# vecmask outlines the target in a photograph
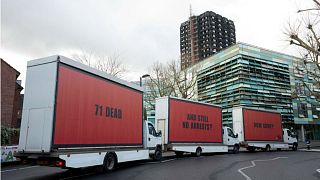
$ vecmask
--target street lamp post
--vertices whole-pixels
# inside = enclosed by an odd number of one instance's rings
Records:
[[[143,96],[143,103],[142,101],[143,105],[143,117],[142,117],[143,119],[144,121],[147,116],[146,113],[146,109],[144,105],[144,93]],[[142,87],[142,79],[145,78],[150,77],[150,75],[149,74],[145,74],[141,76],[140,79],[140,87]]]
[[[149,74],[145,74],[141,76],[140,79],[140,85],[142,88],[142,79],[147,77],[151,77],[150,76]]]

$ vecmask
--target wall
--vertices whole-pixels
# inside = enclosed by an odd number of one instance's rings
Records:
[[[1,126],[4,126],[14,128],[20,128],[20,121],[18,121],[19,117],[21,116],[21,112],[22,106],[20,102],[21,101],[20,97],[20,93],[22,89],[21,85],[17,83],[17,79],[20,74],[19,72],[12,67],[6,62],[2,59],[1,60]],[[13,136],[15,137],[10,137],[9,144],[17,144],[18,142],[18,137]]]

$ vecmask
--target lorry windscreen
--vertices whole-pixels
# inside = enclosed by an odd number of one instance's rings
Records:
[[[232,130],[228,128],[227,130],[228,132],[228,136],[231,137],[235,138],[235,136]]]
[[[152,124],[148,123],[149,134],[155,136],[156,136],[156,132],[154,126]]]

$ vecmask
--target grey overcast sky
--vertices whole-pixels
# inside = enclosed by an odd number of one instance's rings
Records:
[[[288,22],[296,19],[296,13],[299,8],[308,7],[313,5],[311,0],[174,0],[57,0],[1,0],[1,57],[21,73],[19,79],[25,81],[26,61],[56,54],[72,57],[72,54],[85,50],[102,55],[120,54],[123,62],[129,71],[124,78],[128,80],[138,80],[140,76],[148,72],[148,68],[156,61],[164,62],[179,58],[179,30],[180,24],[189,18],[189,7],[191,3],[193,15],[198,15],[206,11],[212,11],[234,21],[236,29],[236,40],[242,42],[285,53],[294,55],[294,51],[285,40],[284,30]]]

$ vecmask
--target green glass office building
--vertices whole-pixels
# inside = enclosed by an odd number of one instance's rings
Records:
[[[307,134],[313,139],[320,139],[320,105],[317,99],[312,92],[306,90],[301,84],[304,82],[312,84],[312,79],[305,74],[300,74],[295,71],[297,64],[302,61],[299,58],[292,56],[243,43],[238,43],[198,63],[198,74],[197,78],[198,100],[223,106],[223,121],[224,125],[232,126],[232,107],[237,106],[245,106],[281,112],[284,127],[292,127],[297,130],[300,139],[304,139],[304,135]],[[319,91],[316,87],[312,91]]]

